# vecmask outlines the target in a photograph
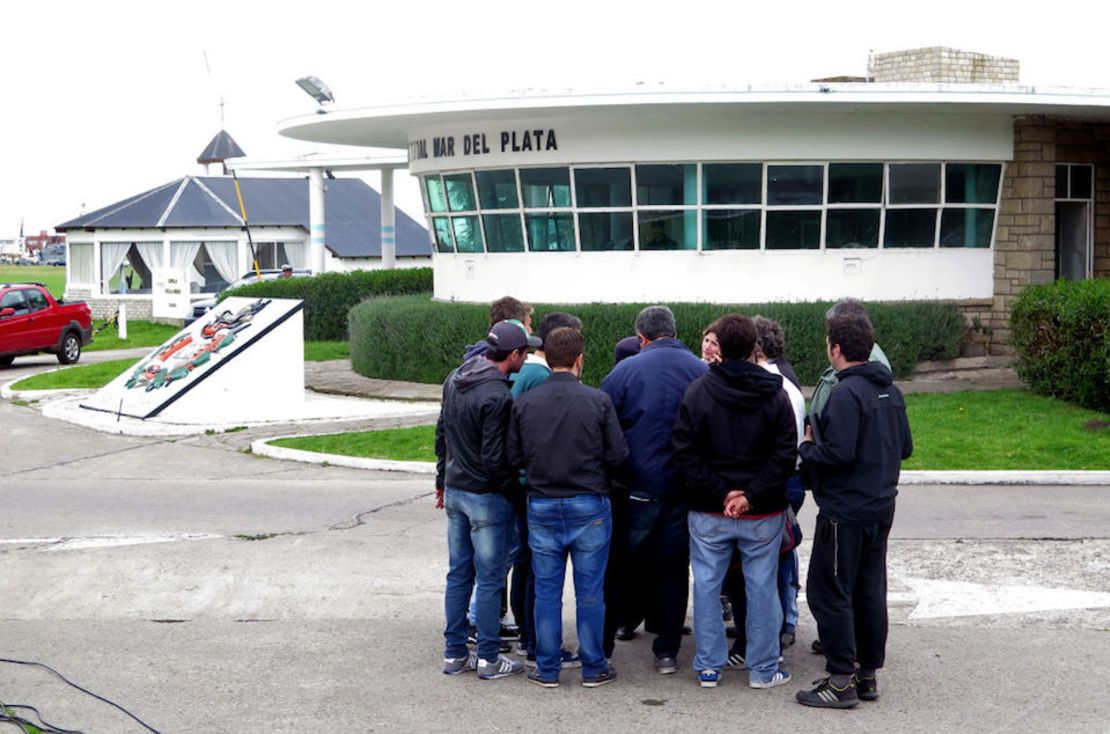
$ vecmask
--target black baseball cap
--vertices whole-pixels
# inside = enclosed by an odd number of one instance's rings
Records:
[[[494,349],[507,352],[514,351],[525,347],[538,348],[542,346],[542,341],[537,337],[528,334],[522,322],[515,320],[504,320],[494,325],[486,337],[487,344]]]

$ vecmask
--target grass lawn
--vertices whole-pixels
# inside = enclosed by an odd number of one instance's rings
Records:
[[[1083,410],[1053,399],[1037,396],[1024,389],[946,394],[916,394],[907,396],[908,413],[914,435],[915,455],[903,465],[903,469],[960,470],[1110,469],[1110,415]],[[401,460],[434,461],[434,426],[420,426],[415,428],[275,440],[274,445],[323,453]]]
[[[55,298],[61,298],[65,288],[66,268],[54,266],[30,266],[0,265],[0,283],[19,282],[38,282],[43,283]]]
[[[350,358],[349,345],[348,341],[306,341],[304,346],[305,356],[305,361],[325,361]]]
[[[117,327],[110,323],[102,331],[95,335],[93,342],[89,346],[85,347],[85,351],[100,351],[141,347],[152,347],[159,346],[178,332],[180,328],[175,326],[144,321],[136,321],[128,320],[127,328],[129,337],[125,340],[121,340],[118,335]],[[94,319],[94,328],[98,328],[102,324]]]
[[[121,359],[86,365],[81,365],[43,374],[33,375],[17,382],[13,387],[17,390],[65,389],[82,388],[98,388],[105,385],[121,373],[134,365],[136,360],[132,359]]]
[[[405,461],[434,461],[434,426],[420,426],[412,428],[337,434],[333,435],[279,439],[270,443],[276,446],[333,454],[361,457],[383,458]]]

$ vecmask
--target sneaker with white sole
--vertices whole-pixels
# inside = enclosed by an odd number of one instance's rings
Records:
[[[559,682],[558,678],[546,678],[540,675],[538,671],[530,671],[527,675],[527,679],[531,682],[540,686],[550,688],[554,688],[559,686]]]
[[[583,677],[582,683],[583,687],[592,688],[598,687],[613,682],[617,677],[617,672],[615,668],[610,665],[606,670],[591,678]]]
[[[744,656],[740,653],[734,652],[729,654],[727,662],[727,666],[729,669],[740,670],[746,670],[746,662]]]
[[[666,655],[662,656],[656,656],[654,660],[654,666],[658,673],[665,675],[673,674],[677,672],[677,661],[675,657]]]
[[[715,669],[705,669],[700,672],[698,678],[700,686],[708,688],[717,687],[721,676],[719,671]]]
[[[499,654],[497,658],[491,662],[484,659],[479,659],[477,665],[477,672],[479,679],[486,680],[491,680],[506,677],[524,672],[525,666],[520,662],[511,660],[502,654]]]
[[[750,688],[757,689],[763,689],[770,688],[787,683],[791,680],[791,676],[789,672],[780,669],[774,674],[770,680],[765,681],[751,680],[749,683]]]
[[[467,655],[459,658],[451,658],[445,657],[443,661],[443,673],[449,675],[456,675],[465,672],[477,670],[478,657],[476,652],[469,650]]]
[[[839,687],[832,682],[830,678],[823,678],[815,682],[817,686],[811,690],[796,692],[796,699],[800,704],[813,707],[846,709],[855,707],[860,703],[855,682],[852,678],[843,687]]]

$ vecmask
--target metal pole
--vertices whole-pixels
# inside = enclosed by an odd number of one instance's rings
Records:
[[[326,237],[325,214],[325,195],[326,191],[323,168],[312,168],[309,172],[309,230],[310,234],[309,245],[309,263],[314,275],[323,273],[325,269],[325,249]]]
[[[396,265],[396,248],[395,215],[393,188],[393,170],[389,168],[382,168],[381,174],[381,264],[383,269],[394,269]]]

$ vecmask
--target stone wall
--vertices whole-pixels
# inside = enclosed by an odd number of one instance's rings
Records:
[[[869,64],[869,75],[874,82],[905,83],[976,83],[985,84],[1016,83],[1019,79],[1019,64],[1018,60],[965,51],[940,46],[898,51],[873,55]]]

